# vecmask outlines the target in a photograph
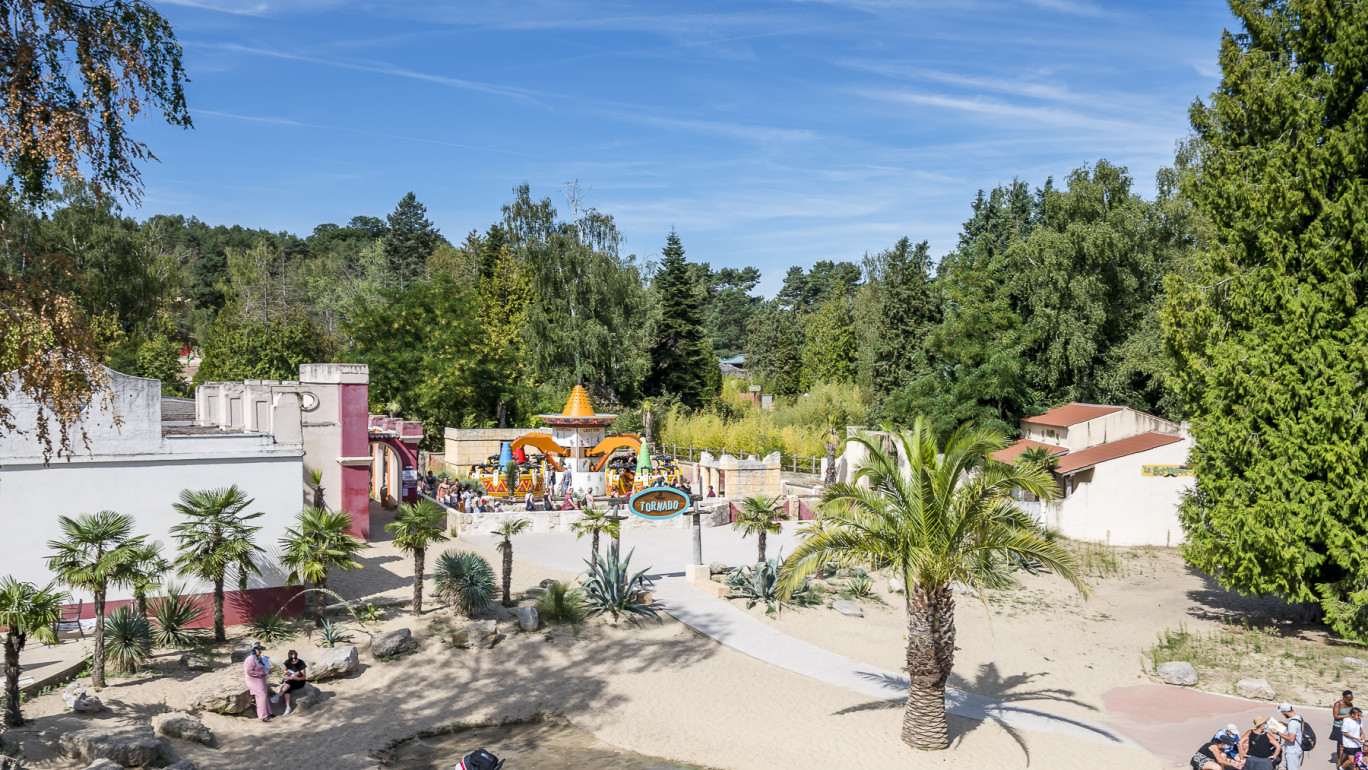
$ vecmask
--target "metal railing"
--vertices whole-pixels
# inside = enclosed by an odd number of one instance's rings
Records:
[[[697,462],[705,452],[717,457],[727,454],[738,456],[756,453],[729,450],[725,448],[719,449],[690,447],[673,444],[659,444],[656,453],[669,455],[677,460],[682,459],[687,462]],[[786,455],[781,452],[781,469],[799,473],[820,474],[823,457],[810,457]]]

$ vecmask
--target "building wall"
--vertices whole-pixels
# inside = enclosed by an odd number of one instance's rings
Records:
[[[450,472],[464,474],[468,472],[470,465],[485,463],[489,456],[498,455],[502,442],[511,442],[525,435],[536,433],[550,434],[550,430],[522,428],[463,429],[447,427],[444,431],[444,453],[446,465]]]
[[[1023,420],[1020,424],[1022,438],[1065,447],[1074,452],[1148,432],[1156,432],[1176,435],[1181,431],[1177,424],[1130,409],[1123,409],[1117,412],[1066,427],[1041,425]]]
[[[1074,539],[1109,543],[1113,545],[1178,545],[1184,537],[1176,513],[1182,494],[1192,486],[1193,478],[1189,476],[1165,477],[1143,475],[1143,465],[1181,465],[1185,463],[1192,444],[1190,437],[1180,442],[1104,462],[1075,475],[1072,489],[1068,497],[1044,507],[1044,521]]]

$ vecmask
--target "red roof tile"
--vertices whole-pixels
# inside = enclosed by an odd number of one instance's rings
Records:
[[[1102,444],[1069,454],[1062,458],[1055,470],[1059,473],[1068,473],[1090,467],[1100,463],[1175,443],[1184,440],[1179,435],[1148,432],[1127,438]]]
[[[1049,410],[1043,414],[1032,417],[1025,418],[1021,421],[1055,427],[1066,427],[1117,412],[1122,411],[1125,407],[1087,404],[1074,402]]]
[[[991,454],[992,458],[1000,462],[1009,463],[1014,462],[1015,458],[1028,449],[1043,447],[1051,449],[1050,456],[1060,456],[1070,452],[1067,448],[1027,439],[1020,439],[1010,446]]]

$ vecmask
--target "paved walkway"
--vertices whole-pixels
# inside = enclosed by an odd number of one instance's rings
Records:
[[[655,583],[655,598],[669,614],[715,641],[762,661],[829,684],[849,689],[879,700],[902,701],[907,697],[908,681],[904,675],[850,659],[799,640],[777,630],[724,601],[712,598],[683,579],[682,566],[690,561],[692,542],[687,530],[625,530],[621,549],[634,551],[633,564],[641,566],[679,565],[680,572],[664,572],[651,576]],[[952,714],[973,719],[994,721],[1010,728],[1062,734],[1091,741],[1144,748],[1118,731],[1099,722],[1066,717],[951,688],[947,693],[947,710]],[[582,569],[587,546],[567,533],[526,534],[516,541],[516,555],[554,568],[574,571]],[[729,529],[709,528],[704,530],[704,560],[735,564],[755,560],[755,542],[742,539]],[[784,534],[769,537],[769,554],[776,554],[794,544],[793,525],[786,525]],[[475,531],[461,537],[492,549],[496,538]]]

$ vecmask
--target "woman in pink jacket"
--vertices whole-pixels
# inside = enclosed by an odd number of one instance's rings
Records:
[[[255,644],[244,663],[246,685],[255,699],[258,717],[264,722],[272,721],[272,714],[268,695],[267,678],[269,674],[269,669],[259,653],[266,648],[260,644]]]

